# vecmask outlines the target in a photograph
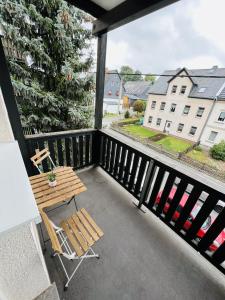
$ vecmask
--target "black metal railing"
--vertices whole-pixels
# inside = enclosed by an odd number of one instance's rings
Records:
[[[100,150],[99,165],[139,201],[139,207],[143,205],[160,218],[165,223],[183,238],[199,252],[225,273],[225,271],[221,264],[225,259],[225,243],[223,242],[225,222],[225,194],[205,184],[199,179],[189,176],[157,160],[109,135],[104,132],[100,132]],[[219,213],[217,208],[220,207]]]
[[[139,208],[143,205],[158,217],[180,236],[224,273],[225,271],[222,265],[225,259],[225,244],[222,239],[225,238],[225,197],[223,190],[219,190],[203,180],[197,177],[195,173],[189,174],[149,156],[148,154],[138,150],[130,144],[122,142],[119,138],[108,134],[107,132],[91,130],[83,130],[79,131],[74,131],[36,135],[26,137],[27,145],[31,156],[35,153],[35,149],[42,149],[47,146],[51,153],[52,158],[57,165],[62,165],[71,166],[75,169],[81,168],[95,164],[102,168],[137,199],[139,203]],[[50,169],[46,162],[43,165],[44,172]]]
[[[89,166],[95,163],[94,151],[92,149],[95,141],[94,136],[96,133],[96,131],[91,129],[92,130],[79,130],[42,134],[38,134],[34,135],[26,136],[26,141],[30,157],[35,154],[36,149],[40,150],[46,147],[48,148],[51,154],[51,158],[57,166],[71,166],[75,169],[77,169]],[[42,166],[45,172],[50,170],[50,166],[47,160],[44,160]],[[37,171],[33,167],[34,172]]]

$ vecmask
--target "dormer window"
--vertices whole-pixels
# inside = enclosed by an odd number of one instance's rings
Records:
[[[110,89],[108,92],[109,97],[110,96],[112,95],[112,91]]]
[[[171,93],[174,94],[176,93],[177,89],[177,85],[173,85],[172,88]]]
[[[119,96],[119,91],[116,91],[116,96]]]
[[[181,87],[180,94],[185,94],[187,86],[182,85],[184,86]]]

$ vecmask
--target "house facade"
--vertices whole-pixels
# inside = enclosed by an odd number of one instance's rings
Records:
[[[105,80],[104,92],[103,109],[104,114],[107,113],[111,113],[115,114],[122,113],[123,109],[123,101],[122,99],[124,91],[123,83],[122,79],[117,71],[118,70],[112,70],[110,71],[106,69]]]
[[[144,126],[182,138],[194,142],[202,141],[207,133],[205,133],[205,129],[216,107],[215,104],[225,80],[222,76],[225,76],[225,69],[223,68],[214,67],[211,69],[199,69],[193,70],[181,69],[166,71],[159,78],[150,90],[149,97],[144,120]],[[225,106],[225,102],[221,101],[221,106]],[[201,77],[193,77],[195,76],[203,76]]]
[[[204,129],[201,139],[201,144],[205,146],[210,147],[215,144],[219,143],[220,141],[225,140],[225,83],[224,85],[221,90],[221,91],[214,102],[212,111],[210,115],[207,123]]]

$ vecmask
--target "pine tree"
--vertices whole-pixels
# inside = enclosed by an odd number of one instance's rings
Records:
[[[55,131],[88,127],[91,121],[93,90],[94,86],[93,81],[93,77],[88,71],[92,68],[93,60],[91,49],[91,32],[87,25],[91,21],[91,17],[73,6],[62,0],[0,0],[0,20],[4,34],[3,42],[8,60],[11,77],[20,114],[23,126],[28,126],[43,131]]]

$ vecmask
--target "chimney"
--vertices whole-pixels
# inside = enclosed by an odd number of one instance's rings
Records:
[[[218,69],[218,67],[219,66],[215,65],[211,68],[214,70]]]

